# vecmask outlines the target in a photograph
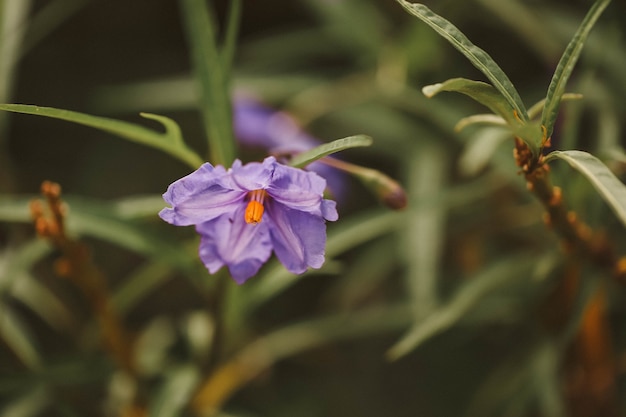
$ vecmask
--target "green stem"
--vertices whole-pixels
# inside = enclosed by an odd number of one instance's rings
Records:
[[[238,34],[242,8],[241,0],[229,0],[230,7],[228,12],[227,23],[222,56],[223,68],[225,74],[229,74],[231,70],[234,58],[236,47],[236,43]]]
[[[210,160],[215,164],[230,165],[235,158],[235,148],[229,87],[229,78],[225,68],[230,67],[225,64],[219,52],[216,37],[217,27],[213,9],[202,0],[180,0],[191,54],[194,75],[200,90],[200,106],[203,122],[207,136]]]
[[[407,204],[407,197],[405,191],[399,183],[380,171],[373,169],[364,167],[334,158],[328,157],[323,157],[317,161],[348,173],[360,180],[381,202],[390,208],[397,210],[405,208]]]

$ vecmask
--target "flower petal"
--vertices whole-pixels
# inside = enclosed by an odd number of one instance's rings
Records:
[[[235,97],[233,113],[235,132],[238,140],[245,145],[262,146],[271,150],[281,149],[300,152],[307,150],[319,144],[317,140],[305,133],[298,125],[295,120],[286,113],[274,110],[249,97],[240,94]]]
[[[261,163],[257,162],[253,162],[242,165],[239,160],[235,161],[230,171],[232,174],[232,179],[236,186],[243,190],[250,191],[267,188],[272,180],[275,167],[278,165],[274,157],[268,157]]]
[[[320,268],[323,264],[326,239],[326,226],[322,217],[305,212],[288,208],[274,201],[270,201],[267,205],[267,213],[271,223],[269,228],[275,253],[279,260],[290,272],[299,274],[305,272],[307,267]]]
[[[255,99],[240,92],[236,94],[233,107],[234,127],[236,136],[240,143],[251,146],[261,146],[269,150],[274,154],[296,154],[310,149],[322,143],[321,141],[308,134],[298,125],[294,119],[285,112],[277,111],[263,104]],[[305,168],[317,173],[326,180],[334,198],[338,198],[345,194],[346,182],[345,174],[337,169],[320,162],[313,162]]]
[[[171,184],[163,195],[164,200],[173,207],[164,209],[158,214],[162,219],[172,224],[182,226],[202,223],[213,219],[226,213],[231,213],[241,204],[246,192],[234,188],[229,178],[229,173],[221,166],[213,167],[210,163],[205,163],[197,170]]]
[[[338,218],[338,213],[336,207],[336,202],[332,200],[323,199],[321,208],[322,212],[322,216],[327,220],[332,221],[336,221]]]
[[[277,201],[286,206],[295,210],[304,211],[321,216],[322,212],[321,203],[324,190],[326,186],[326,181],[314,172],[309,172],[299,169],[283,165],[277,163],[274,172],[271,185],[267,188],[267,193]]]
[[[241,284],[256,274],[262,265],[269,259],[272,249],[269,231],[268,223],[264,221],[255,225],[245,223],[244,216],[245,207],[241,207],[230,215],[223,215],[211,221],[197,225],[196,230],[201,236],[201,240],[199,252],[200,257],[210,273],[214,273],[224,265],[228,267],[231,275],[236,282]]]
[[[332,198],[340,201],[345,200],[347,192],[346,176],[345,173],[336,168],[318,161],[315,161],[304,168],[308,171],[313,171],[326,180],[327,189],[332,197]]]

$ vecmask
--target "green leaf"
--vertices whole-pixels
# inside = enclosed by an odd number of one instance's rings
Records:
[[[458,161],[458,169],[463,175],[472,176],[476,175],[487,166],[490,161],[494,158],[494,155],[501,144],[506,140],[510,140],[510,135],[503,127],[483,127],[475,132],[467,142]]]
[[[541,123],[546,129],[546,137],[548,138],[552,135],[560,104],[565,88],[567,82],[580,55],[586,39],[589,33],[597,20],[611,0],[597,0],[588,12],[576,33],[568,45],[559,62],[548,89],[545,104],[543,109]]]
[[[200,104],[202,117],[207,136],[211,161],[215,164],[230,165],[235,157],[235,146],[232,122],[232,114],[229,93],[230,81],[225,69],[229,67],[220,54],[216,37],[217,27],[212,7],[208,5],[206,0],[183,0],[181,3],[188,42],[190,49],[195,79],[200,90]],[[233,52],[234,45],[229,44],[225,54],[225,60],[230,60]],[[229,33],[228,42],[234,42],[234,33]]]
[[[330,343],[390,333],[406,325],[410,319],[410,309],[403,305],[391,305],[385,307],[332,315],[288,325],[268,333],[245,345],[241,350],[230,357],[227,362],[221,364],[205,382],[196,398],[195,405],[204,410],[211,412],[220,408],[235,392],[281,360]]]
[[[416,319],[422,318],[435,308],[439,300],[438,288],[441,276],[441,266],[444,256],[444,245],[447,228],[447,219],[449,211],[449,206],[445,200],[441,199],[429,205],[417,204],[418,201],[425,201],[448,187],[450,155],[443,150],[443,146],[418,146],[410,157],[411,163],[407,173],[407,192],[411,197],[413,204],[409,204],[406,222],[401,229],[403,239],[400,251],[404,256],[406,266],[405,281],[408,294],[411,300]]]
[[[7,346],[11,349],[24,365],[31,369],[35,369],[41,366],[42,359],[37,347],[33,333],[26,321],[16,314],[9,305],[2,302],[0,305],[0,339],[3,339]]]
[[[456,92],[466,95],[487,107],[497,115],[504,119],[510,128],[513,134],[521,138],[527,144],[534,154],[538,154],[539,148],[542,138],[542,133],[537,124],[524,122],[515,115],[519,113],[503,95],[492,86],[484,82],[471,80],[463,78],[454,78],[441,83],[425,86],[422,90],[425,96],[431,97],[443,91]]]
[[[23,270],[18,281],[11,290],[11,295],[34,313],[39,316],[39,318],[57,331],[70,331],[75,328],[76,324],[73,314],[68,307],[65,301],[50,288],[27,272]]]
[[[190,270],[195,260],[188,256],[187,251],[179,245],[167,238],[155,233],[153,225],[143,225],[139,223],[130,221],[128,217],[120,216],[117,212],[117,205],[101,201],[68,196],[64,198],[71,210],[67,217],[67,227],[69,232],[81,235],[86,235],[107,241],[149,257],[156,258],[170,265],[183,270]],[[9,197],[0,195],[0,221],[23,222],[31,222],[29,203],[34,197]]]
[[[405,0],[397,0],[409,13],[415,16],[427,24],[470,60],[469,61],[485,75],[493,85],[502,95],[509,104],[511,108],[516,110],[518,115],[522,121],[528,121],[528,116],[524,105],[519,94],[506,74],[486,52],[472,43],[460,30],[447,20],[433,12],[425,6],[417,3],[413,4]]]
[[[162,124],[164,127],[169,140],[180,146],[184,146],[184,142],[182,136],[181,130],[177,123],[171,119],[167,117],[150,113],[142,112],[139,115],[145,118],[156,121]]]
[[[35,239],[14,249],[8,249],[0,253],[0,265],[2,269],[2,275],[0,275],[0,296],[3,296],[5,292],[11,289],[22,276],[27,271],[31,268],[33,264],[51,252],[53,248],[46,241],[39,239]]]
[[[182,365],[170,370],[165,374],[163,383],[159,391],[158,395],[155,395],[150,407],[149,415],[156,417],[174,417],[183,415],[183,409],[187,406],[200,379],[199,371],[196,366],[188,365]]]
[[[235,53],[237,40],[237,36],[239,32],[239,27],[241,18],[242,6],[242,0],[229,0],[229,6],[225,37],[224,42],[222,55],[223,69],[226,74],[230,72]]]
[[[626,186],[611,172],[609,168],[598,159],[592,155],[586,152],[573,150],[567,151],[554,151],[546,156],[545,161],[549,162],[555,159],[560,159],[568,162],[570,166],[587,178],[624,225],[626,225]]]
[[[34,238],[34,239],[18,247],[5,250],[4,252],[0,252],[0,268],[3,272],[0,276],[0,297],[9,295],[28,307],[34,312],[39,315],[41,319],[57,329],[68,329],[72,320],[71,315],[61,300],[46,286],[40,281],[33,278],[29,272],[34,264],[52,252],[53,246],[43,239]]]
[[[531,106],[528,110],[529,117],[532,119],[541,115],[545,106],[546,100],[547,99],[543,99]],[[564,93],[561,97],[561,101],[570,101],[579,100],[585,97],[581,94],[577,93]]]
[[[507,127],[507,122],[501,117],[490,113],[488,114],[477,114],[465,117],[457,122],[455,126],[455,131],[459,132],[463,130],[467,127],[471,125],[478,125],[499,126],[505,128]]]
[[[357,135],[336,140],[332,142],[321,145],[310,150],[297,155],[290,161],[290,165],[297,168],[302,168],[315,161],[323,157],[337,152],[356,147],[364,147],[372,145],[372,138],[365,135]]]
[[[63,120],[91,127],[108,132],[136,143],[155,148],[165,152],[178,159],[195,169],[204,162],[195,152],[186,146],[182,140],[178,126],[174,121],[165,117],[146,113],[141,113],[143,117],[160,122],[166,129],[165,133],[157,132],[142,126],[123,121],[66,110],[32,105],[12,104],[0,104],[0,110],[46,117]]]
[[[85,210],[78,205],[75,204],[71,206],[73,210],[72,214],[68,219],[68,227],[72,230],[104,240],[144,255],[160,259],[167,263],[185,270],[191,267],[193,261],[183,249],[173,241],[155,234],[150,227],[145,227]]]
[[[377,210],[347,219],[330,229],[326,247],[326,258],[331,259],[348,250],[396,230],[405,218],[404,213],[387,211],[383,212]],[[290,273],[280,264],[274,262],[274,267],[267,267],[262,273],[247,289],[245,308],[251,312],[264,303],[301,279],[301,276]]]
[[[32,381],[31,385],[25,389],[23,395],[21,392],[17,395],[9,396],[0,407],[0,414],[6,417],[31,417],[44,414],[46,409],[50,412],[52,404],[60,402],[53,399],[52,391],[42,381]],[[15,376],[8,374],[7,380]],[[28,378],[17,378],[21,381]],[[65,415],[68,417],[72,415]]]
[[[505,98],[491,85],[480,81],[476,81],[463,78],[454,78],[441,83],[434,84],[423,87],[422,91],[426,97],[430,98],[443,91],[452,92],[457,92],[466,95],[487,107],[494,113],[500,116],[511,125],[516,125],[521,123],[514,115],[515,110]]]
[[[148,297],[150,293],[170,279],[175,271],[175,266],[172,262],[164,261],[161,257],[155,256],[137,268],[130,274],[126,276],[124,280],[116,289],[112,296],[112,300],[116,310],[119,314],[124,315],[133,308]],[[188,254],[187,261],[191,265],[184,267],[190,275],[194,273],[192,267],[195,263],[196,256],[198,249],[198,241],[194,237],[192,240],[180,243],[181,249],[186,250]],[[200,266],[199,261],[196,265]]]
[[[124,220],[129,220],[147,218],[155,218],[157,214],[164,206],[164,201],[162,195],[132,195],[131,196],[119,199],[112,203],[111,212],[117,217]]]
[[[468,313],[489,293],[510,281],[529,274],[529,267],[534,264],[526,258],[519,259],[508,259],[500,262],[470,280],[463,288],[458,291],[448,303],[432,311],[425,319],[418,322],[387,352],[388,357],[393,360],[400,358],[413,350],[427,340],[451,327],[460,320]]]

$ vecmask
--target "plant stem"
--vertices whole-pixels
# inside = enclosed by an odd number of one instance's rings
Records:
[[[46,201],[46,208],[40,200],[34,200],[31,204],[31,212],[37,233],[40,237],[48,239],[60,252],[62,256],[55,262],[55,268],[58,275],[71,281],[83,294],[92,308],[100,329],[103,348],[122,371],[134,381],[138,378],[134,359],[132,341],[118,316],[107,288],[105,276],[94,263],[88,247],[83,243],[68,236],[65,229],[67,208],[61,198],[61,187],[55,183],[44,181],[41,187],[42,194]],[[126,405],[122,415],[135,416],[142,415],[143,406],[140,399],[135,396],[132,403]]]
[[[565,249],[573,255],[585,258],[598,267],[610,272],[613,276],[621,282],[626,283],[626,257],[619,257],[616,253],[606,234],[592,230],[589,226],[579,219],[574,211],[568,210],[563,200],[561,189],[552,185],[549,176],[549,166],[543,162],[543,156],[534,161],[525,143],[516,137],[514,153],[517,165],[521,168],[527,183],[527,187],[540,201],[546,210],[544,221],[550,227],[561,237]]]

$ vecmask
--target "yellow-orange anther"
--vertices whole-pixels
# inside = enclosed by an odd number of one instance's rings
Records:
[[[251,224],[256,224],[261,222],[264,211],[263,203],[266,193],[264,190],[255,190],[249,193],[250,199],[246,208],[245,213],[245,219],[246,223]]]

